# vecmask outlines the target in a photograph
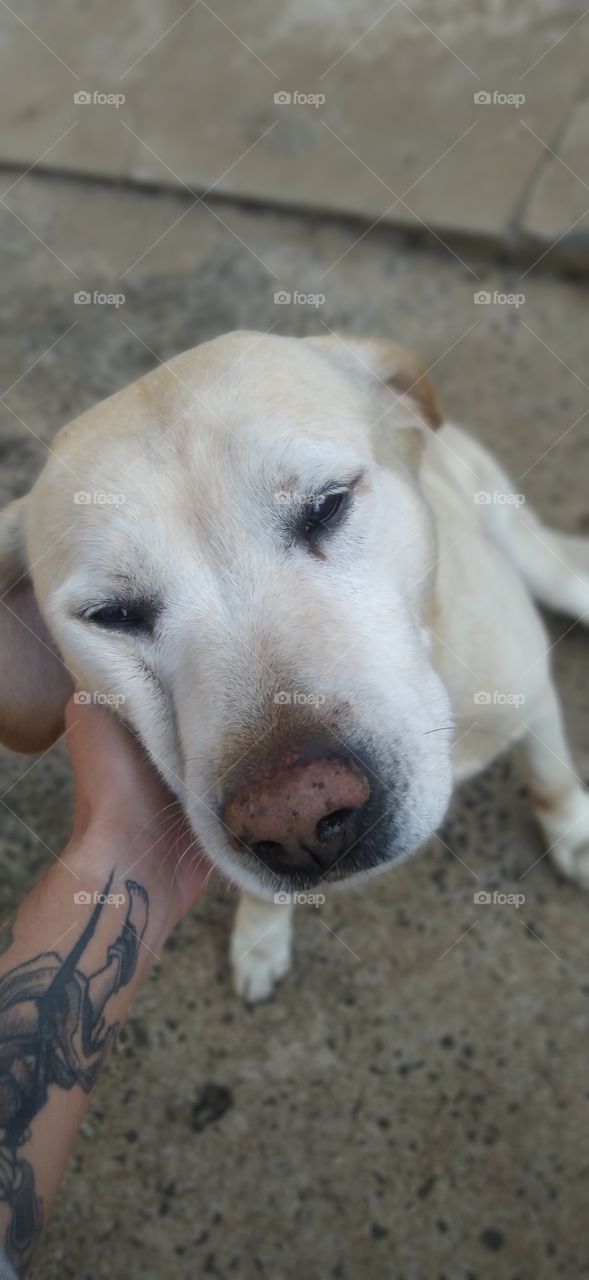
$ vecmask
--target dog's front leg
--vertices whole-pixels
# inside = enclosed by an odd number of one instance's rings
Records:
[[[271,995],[276,984],[288,971],[291,960],[292,906],[287,903],[277,903],[264,901],[247,893],[241,893],[232,933],[230,952],[236,992],[247,1001],[252,1003],[266,999]]]
[[[589,889],[589,791],[576,775],[565,734],[559,702],[551,680],[540,703],[526,718],[528,731],[521,742],[529,781],[531,802],[538,822],[543,830],[552,860],[563,875],[585,889]]]

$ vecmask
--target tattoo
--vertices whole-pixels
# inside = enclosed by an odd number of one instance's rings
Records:
[[[108,1000],[131,980],[148,917],[148,898],[144,889],[133,880],[125,880],[129,901],[126,917],[118,934],[107,949],[105,965],[88,976],[77,965],[95,934],[113,878],[112,873],[79,938],[64,959],[57,951],[43,953],[0,976],[0,1207],[5,1204],[11,1212],[4,1243],[7,1256],[22,1276],[26,1271],[42,1224],[43,1206],[36,1191],[34,1169],[19,1151],[31,1137],[30,1124],[46,1105],[51,1084],[68,1091],[78,1084],[87,1094],[91,1090],[118,1025],[108,1023],[104,1013]]]
[[[11,946],[13,942],[13,936],[12,921],[8,919],[0,928],[0,956],[4,954]]]

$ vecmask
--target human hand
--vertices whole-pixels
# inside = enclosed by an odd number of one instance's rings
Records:
[[[110,710],[95,705],[76,703],[71,697],[66,708],[66,739],[75,775],[76,803],[73,833],[68,850],[68,862],[74,859],[77,873],[106,878],[116,863],[116,876],[128,875],[147,884],[152,909],[169,929],[182,918],[201,894],[212,868],[194,837],[180,804],[161,779],[134,737]]]

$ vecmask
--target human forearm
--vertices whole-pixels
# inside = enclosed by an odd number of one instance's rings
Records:
[[[153,859],[112,839],[112,832],[90,829],[68,847],[62,858],[33,889],[11,923],[0,934],[0,1239],[18,1275],[24,1275],[44,1220],[61,1181],[68,1154],[117,1026],[124,1020],[136,990],[145,977],[174,921],[159,881],[164,872]]]
[[[76,780],[76,809],[73,835],[63,855],[31,892],[9,928],[0,933],[0,1240],[19,1275],[25,1275],[34,1244],[61,1180],[68,1153],[110,1043],[166,937],[203,890],[210,870],[177,800],[164,786],[133,738],[108,710],[71,701],[66,710],[66,734]]]

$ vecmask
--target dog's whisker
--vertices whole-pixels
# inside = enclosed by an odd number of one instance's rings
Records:
[[[151,815],[137,832],[131,842],[131,848],[151,826],[161,818],[164,814],[174,808],[178,812],[172,815],[172,821],[168,829],[172,829],[173,821],[183,813],[180,803],[177,799],[173,799],[153,815]]]

